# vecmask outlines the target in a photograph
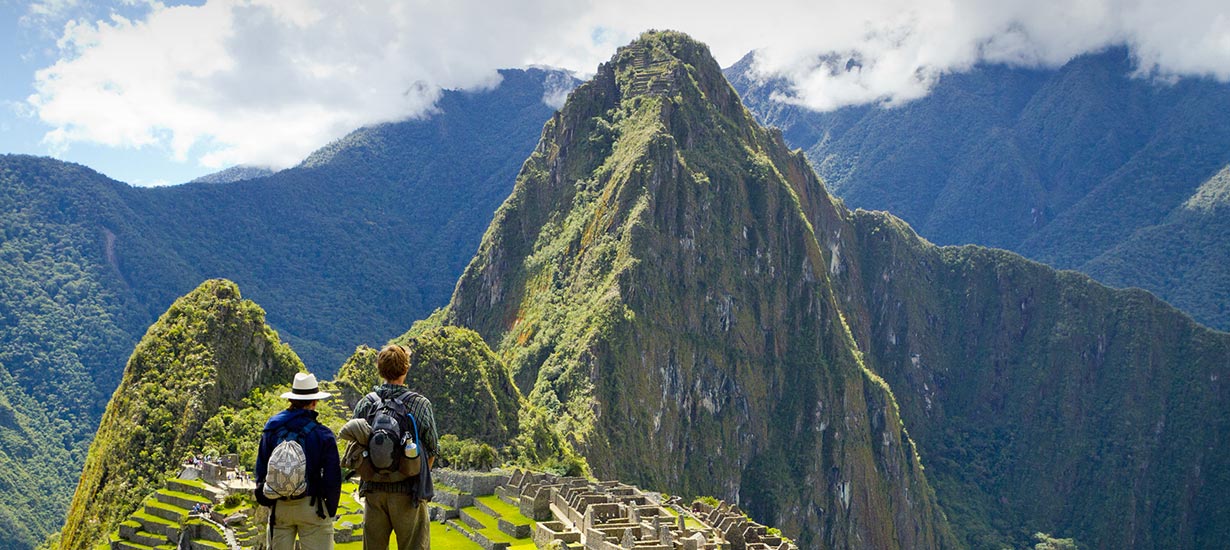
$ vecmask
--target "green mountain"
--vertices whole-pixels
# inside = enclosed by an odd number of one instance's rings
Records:
[[[601,478],[613,477],[682,494],[712,494],[743,505],[757,520],[779,526],[804,547],[936,548],[955,545],[887,386],[866,368],[839,312],[826,253],[816,235],[829,227],[808,218],[808,212],[839,213],[799,154],[788,152],[779,136],[755,125],[704,46],[679,33],[648,33],[601,66],[595,78],[575,90],[560,113],[552,118],[461,280],[445,315],[447,323],[475,328],[508,362],[518,383],[534,404],[548,410]]]
[[[265,322],[265,312],[253,302],[241,299],[237,285],[226,280],[209,280],[176,302],[146,333],[128,361],[122,380],[108,406],[91,446],[60,538],[60,548],[73,550],[91,547],[120,523],[191,454],[191,445],[204,425],[223,405],[235,405],[255,387],[285,382],[303,368],[302,362]]]
[[[396,343],[409,344],[416,350],[412,369],[407,373],[406,386],[428,397],[432,401],[438,427],[443,431],[461,438],[474,439],[496,446],[505,446],[518,432],[518,413],[522,396],[513,383],[507,368],[480,336],[471,330],[455,327],[436,327],[411,336],[395,339]],[[352,408],[359,399],[382,383],[376,369],[377,350],[362,345],[339,371],[336,381],[346,405]]]
[[[145,535],[123,535],[125,519],[129,530],[143,530],[152,523],[158,524],[149,539],[161,539],[167,526],[177,530],[184,525],[185,501],[204,500],[175,492],[199,493],[200,483],[180,480],[164,483],[178,472],[187,456],[237,454],[240,468],[250,472],[254,467],[259,439],[266,420],[286,407],[287,380],[304,367],[295,354],[264,321],[266,313],[253,302],[241,299],[237,285],[227,280],[210,280],[177,301],[149,330],[133,352],[122,381],[111,400],[93,442],[64,530],[52,538],[52,548],[84,549],[122,538],[140,543]],[[442,457],[457,462],[475,459],[463,455],[483,446],[494,455],[493,445],[511,458],[518,435],[520,396],[505,366],[476,332],[456,327],[431,327],[397,339],[415,349],[415,363],[407,384],[431,397],[437,412],[437,425],[457,443],[449,448],[442,438]],[[376,383],[375,350],[361,345],[333,382],[322,380],[322,387],[340,397],[319,402],[319,420],[336,432],[350,418],[352,403]],[[153,491],[184,499],[172,508],[180,518],[149,517]],[[237,499],[232,507],[256,506],[250,499]],[[552,432],[545,440],[559,439]]]
[[[941,503],[956,531],[973,549],[1025,543],[1033,532],[1042,531],[1073,537],[1095,548],[1209,548],[1219,546],[1230,526],[1224,499],[1230,479],[1226,477],[1230,398],[1220,379],[1230,374],[1230,335],[1207,329],[1145,291],[1109,289],[1078,273],[1057,271],[1007,252],[976,247],[935,247],[888,214],[858,211],[829,245],[844,258],[837,285],[849,299],[844,308],[869,365],[891,385]]]
[[[829,195],[800,152],[788,150],[780,133],[758,127],[703,46],[677,33],[648,33],[621,51],[552,118],[455,291],[442,322],[474,328],[507,361],[519,386],[533,404],[547,410],[597,473],[684,494],[711,493],[743,505],[755,519],[780,526],[804,547],[1022,547],[1043,531],[1101,548],[1205,548],[1219,545],[1230,529],[1225,503],[1230,401],[1221,379],[1230,374],[1230,335],[1205,328],[1145,291],[1109,289],[1078,273],[1057,271],[1008,252],[974,246],[937,248],[890,214],[848,210]],[[1216,178],[1200,194],[1211,201],[1223,192]]]
[[[145,330],[174,300],[210,277],[224,277],[238,282],[250,297],[269,307],[269,322],[319,376],[334,373],[359,343],[383,343],[445,303],[497,205],[507,196],[518,167],[532,149],[542,122],[552,114],[543,97],[572,86],[571,76],[535,69],[504,71],[500,86],[484,92],[445,92],[431,117],[362,129],[312,155],[301,166],[265,177],[227,182],[246,173],[231,171],[205,182],[155,189],[129,187],[81,166],[30,156],[0,155],[0,473],[0,547],[31,548],[61,524],[88,446],[111,391],[119,384],[123,363]]]
[[[89,443],[110,391],[118,384],[123,364],[137,338],[143,309],[107,264],[109,238],[99,229],[105,224],[123,228],[132,214],[117,197],[117,184],[79,166],[22,157],[5,157],[0,164],[0,322],[0,547],[29,549],[61,525]],[[63,181],[75,181],[71,187],[60,186]]]
[[[781,128],[789,145],[802,148],[833,192],[852,207],[889,211],[913,225],[926,239],[939,244],[978,244],[1009,249],[1061,269],[1077,269],[1109,284],[1145,287],[1208,325],[1230,330],[1230,275],[1218,237],[1230,231],[1229,222],[1208,218],[1202,223],[1175,219],[1204,183],[1230,164],[1230,85],[1193,77],[1167,83],[1137,75],[1127,48],[1114,48],[1077,57],[1058,69],[1032,69],[983,64],[966,73],[943,76],[927,97],[896,107],[860,106],[819,113],[773,99],[790,91],[785,81],[755,77],[751,54],[727,70],[727,75],[760,122]],[[1165,258],[1180,256],[1201,269],[1175,269],[1171,261],[1145,262],[1159,254]],[[1194,235],[1211,231],[1212,237],[1185,240],[1158,238],[1177,229]]]

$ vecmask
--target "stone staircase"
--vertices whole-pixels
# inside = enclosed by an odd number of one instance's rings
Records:
[[[668,58],[655,59],[652,52],[643,45],[638,44],[629,47],[621,54],[632,58],[629,65],[632,69],[632,77],[623,87],[622,94],[626,97],[645,95],[668,95],[676,89],[676,71],[680,68]]]

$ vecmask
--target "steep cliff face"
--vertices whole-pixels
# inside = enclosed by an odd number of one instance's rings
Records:
[[[1008,252],[972,247],[936,247],[920,239],[902,222],[886,214],[857,212],[844,239],[831,245],[846,250],[846,270],[835,282],[848,299],[843,304],[869,366],[890,383],[944,508],[956,530],[973,548],[1023,543],[1035,530],[1064,534],[1097,548],[1204,548],[1221,546],[1230,530],[1230,514],[1226,509],[1230,395],[1223,380],[1230,375],[1230,335],[1202,327],[1174,308],[1141,290],[1112,290],[1074,272],[1058,272]]]
[[[226,280],[209,280],[175,302],[146,333],[129,360],[120,384],[108,405],[85,462],[85,466],[62,533],[61,549],[88,548],[113,528],[188,455],[190,445],[204,423],[223,405],[235,405],[256,386],[286,382],[303,364],[265,323],[264,311],[253,302],[242,300],[237,285]]]
[[[650,33],[622,49],[576,92],[551,121],[457,287],[444,321],[474,328],[507,360],[521,389],[537,404],[552,412],[600,477],[612,476],[674,492],[717,495],[738,502],[760,520],[780,526],[804,547],[934,548],[954,545],[950,531],[929,487],[887,385],[863,367],[832,290],[830,252],[820,247],[816,232],[844,223],[845,211],[831,202],[801,156],[788,151],[778,136],[755,125],[704,46],[678,33]],[[824,212],[833,219],[809,220],[804,212]]]

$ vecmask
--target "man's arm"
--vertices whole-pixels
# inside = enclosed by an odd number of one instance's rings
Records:
[[[423,422],[422,437],[422,442],[428,455],[429,467],[434,466],[434,458],[439,455],[438,446],[438,433],[434,415],[434,410],[430,401],[424,397],[422,405],[425,411]]]
[[[276,501],[267,498],[264,494],[263,489],[267,474],[267,464],[269,456],[272,451],[272,438],[268,432],[262,432],[261,438],[258,448],[258,453],[254,471],[256,484],[254,492],[254,496],[258,504],[265,506],[273,506]]]
[[[321,496],[324,500],[329,517],[336,517],[341,491],[341,470],[336,438],[328,428],[323,429],[328,433],[322,440],[321,453],[323,485]]]
[[[266,479],[268,458],[272,451],[270,448],[271,444],[269,433],[263,432],[262,433],[258,448],[258,453],[254,470],[255,476],[255,481],[259,484],[263,483]]]
[[[371,407],[371,403],[365,394],[355,405],[352,418],[366,418],[369,413],[368,409]]]

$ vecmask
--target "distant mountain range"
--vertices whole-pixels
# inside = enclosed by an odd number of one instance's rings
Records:
[[[199,177],[189,183],[228,183],[269,176],[275,173],[275,171],[267,168],[248,166],[233,166],[223,170]]]
[[[791,95],[786,81],[756,77],[752,53],[725,72],[760,122],[781,128],[788,144],[803,149],[830,190],[852,207],[893,212],[936,244],[978,244],[1011,250],[1058,268],[1080,270],[1109,285],[1145,287],[1209,326],[1230,330],[1230,252],[1225,244],[1230,237],[1230,197],[1221,192],[1230,162],[1230,85],[1196,77],[1169,82],[1134,75],[1133,61],[1124,47],[1075,58],[1058,69],[1033,69],[984,64],[964,73],[943,76],[928,96],[895,108],[867,105],[819,113],[773,98]]]
[[[0,157],[0,442],[0,547],[30,548],[60,525],[90,439],[131,350],[152,321],[176,299],[209,278],[226,277],[242,285],[249,296],[268,308],[268,321],[316,374],[331,376],[359,344],[380,345],[445,303],[497,205],[507,196],[518,168],[531,150],[553,108],[544,103],[575,83],[567,73],[531,69],[502,71],[502,83],[492,90],[472,93],[446,90],[431,117],[361,129],[313,154],[298,167],[253,179],[230,181],[249,172],[230,170],[202,182],[162,188],[135,188],[109,179],[87,168],[50,159],[13,155]]]
[[[826,191],[802,153],[790,150],[779,132],[758,126],[703,45],[677,32],[650,32],[617,53],[550,121],[444,311],[427,321],[473,328],[506,360],[523,395],[549,412],[600,477],[614,477],[680,494],[710,494],[741,504],[756,520],[779,526],[805,548],[1022,548],[1038,531],[1073,538],[1095,548],[1211,548],[1221,545],[1230,524],[1226,495],[1230,490],[1230,389],[1219,381],[1230,375],[1230,334],[1210,330],[1145,291],[1110,289],[1080,274],[1058,271],[1008,252],[975,246],[937,247],[888,212],[851,211]]]
[[[942,79],[931,96],[896,109],[862,106],[819,115],[769,99],[782,83],[753,81],[746,60],[727,71],[751,111],[746,111],[705,47],[678,33],[649,33],[611,59],[558,113],[551,107],[574,82],[567,74],[540,70],[504,71],[500,87],[480,93],[446,92],[431,118],[365,128],[314,153],[298,167],[249,179],[242,169],[169,189],[135,189],[77,165],[23,155],[0,158],[0,546],[28,549],[58,527],[108,396],[121,381],[120,367],[156,316],[206,279],[226,276],[267,309],[267,321],[315,373],[329,377],[349,358],[350,373],[372,350],[424,317],[411,333],[433,332],[491,373],[497,360],[526,397],[515,431],[509,411],[517,392],[492,381],[475,387],[504,388],[487,406],[502,429],[467,424],[468,432],[501,445],[514,431],[566,439],[602,475],[674,492],[722,496],[811,547],[1019,547],[1037,530],[1075,537],[1098,548],[1201,548],[1215,546],[1229,529],[1226,447],[1230,336],[1206,329],[1145,292],[1114,290],[996,249],[933,246],[892,214],[848,210],[845,205],[890,209],[940,245],[972,242],[1009,247],[1058,267],[1075,267],[1172,295],[1188,311],[1215,324],[1227,305],[1225,226],[1230,187],[1226,86],[1196,79],[1165,85],[1132,78],[1122,49],[1080,58],[1055,71],[988,66]],[[494,354],[466,334],[441,327],[460,324],[478,331]],[[751,115],[785,130],[781,134],[757,126]]]

